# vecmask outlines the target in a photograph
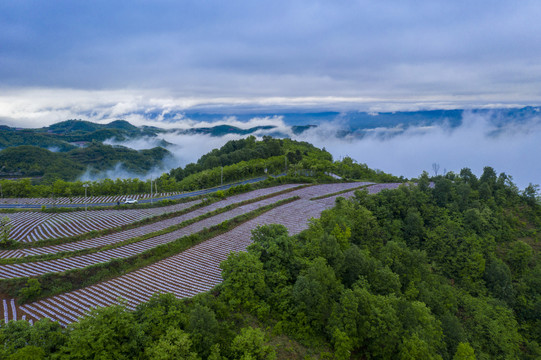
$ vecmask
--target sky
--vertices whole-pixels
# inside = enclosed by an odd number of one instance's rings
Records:
[[[172,127],[197,125],[197,121],[183,116],[183,112],[197,111],[230,114],[223,122],[238,124],[234,114],[244,111],[261,111],[270,117],[251,121],[284,125],[275,115],[289,111],[364,111],[371,112],[431,109],[499,108],[541,105],[541,3],[537,0],[428,0],[332,1],[280,0],[270,1],[162,0],[144,1],[0,0],[0,124],[21,127],[40,127],[73,118],[104,122],[122,118],[138,125],[145,124]],[[463,163],[480,173],[483,165],[498,165],[497,170],[518,174],[522,186],[529,181],[541,184],[541,169],[534,155],[541,151],[537,140],[541,134],[540,119],[536,115],[527,128],[510,127],[498,138],[489,136],[492,125],[481,119],[468,119],[462,127],[452,130],[440,126],[428,131],[411,131],[384,143],[376,138],[349,142],[327,135],[341,125],[335,123],[306,134],[306,139],[331,150],[335,156],[354,154],[357,160],[398,175],[415,176],[438,161],[442,168],[458,171]],[[180,136],[175,142],[186,163],[228,139],[190,139]],[[165,123],[164,116],[153,117],[151,122],[147,113],[179,113],[177,124]]]
[[[177,109],[235,107],[249,106],[263,108],[283,107],[343,110],[403,110],[425,108],[445,108],[538,105],[541,99],[541,5],[538,0],[504,1],[418,1],[257,1],[140,1],[2,0],[0,4],[0,122],[20,125],[59,121],[66,116],[97,108],[112,117],[132,107]]]

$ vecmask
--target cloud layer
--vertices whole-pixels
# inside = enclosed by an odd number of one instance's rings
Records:
[[[432,163],[440,164],[440,174],[443,170],[458,172],[465,167],[471,168],[474,173],[481,175],[484,166],[491,166],[497,171],[513,176],[515,183],[522,189],[530,183],[541,184],[541,166],[537,158],[541,151],[541,116],[534,116],[524,119],[507,118],[503,120],[488,113],[481,114],[465,111],[460,126],[443,123],[431,123],[407,127],[398,122],[395,127],[374,128],[364,132],[362,137],[354,132],[344,136],[352,127],[346,116],[339,116],[335,121],[322,123],[316,128],[310,129],[299,135],[294,135],[282,117],[254,118],[247,122],[241,122],[233,117],[225,119],[220,122],[243,127],[272,124],[293,139],[309,142],[319,147],[325,147],[336,160],[348,156],[373,168],[380,169],[398,176],[402,175],[409,178],[416,177],[424,171],[432,172]],[[159,137],[174,145],[168,148],[174,156],[166,162],[165,169],[183,166],[190,162],[194,162],[202,155],[213,149],[221,146],[230,140],[242,137],[237,135],[229,135],[222,137],[213,137],[205,135],[189,135],[173,132]],[[137,149],[149,148],[156,145],[157,139],[140,139],[120,144]],[[270,132],[262,131],[255,134],[260,137]]]
[[[367,1],[317,2],[304,0],[263,2],[243,1],[152,1],[108,1],[76,2],[65,0],[42,2],[21,0],[0,2],[0,83],[7,89],[36,87],[48,89],[107,90],[130,89],[144,95],[146,91],[177,98],[218,99],[222,100],[284,98],[324,98],[379,99],[383,101],[400,102],[537,102],[541,99],[541,48],[535,45],[541,43],[541,6],[536,0],[512,1]]]
[[[453,127],[445,125],[423,126],[411,127],[394,136],[381,136],[381,132],[387,132],[388,129],[375,130],[361,139],[353,137],[342,138],[338,135],[344,124],[331,124],[305,132],[297,139],[308,141],[320,147],[325,147],[337,159],[348,156],[373,168],[380,169],[398,176],[402,175],[409,178],[418,176],[424,170],[432,173],[432,163],[440,164],[440,174],[444,169],[458,173],[464,167],[470,167],[474,173],[481,175],[484,166],[492,166],[498,173],[503,172],[512,176],[519,187],[524,188],[528,183],[541,184],[541,166],[537,158],[541,152],[541,117],[535,117],[519,123],[511,119],[499,126],[490,121],[488,115],[482,115],[465,112],[461,126]]]

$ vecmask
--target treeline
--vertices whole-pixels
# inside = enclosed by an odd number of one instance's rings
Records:
[[[174,169],[154,180],[153,188],[161,192],[188,191],[212,187],[250,178],[268,175],[288,174],[288,181],[297,181],[308,178],[312,181],[335,181],[329,174],[334,174],[347,180],[366,180],[378,182],[395,182],[404,180],[377,170],[370,169],[366,164],[360,164],[348,157],[334,162],[330,153],[305,142],[265,137],[259,142],[251,135],[245,139],[229,141],[221,149],[215,149],[203,156],[195,163]],[[74,172],[89,167],[96,170],[104,170],[115,165],[115,161],[121,161],[124,169],[137,172],[143,169],[149,170],[155,163],[168,154],[166,150],[159,148],[137,151],[121,147],[112,147],[95,143],[89,147],[68,152],[69,161],[64,159],[60,154],[33,147],[6,149],[0,153],[0,164],[5,157],[12,168],[24,169],[28,173],[37,175],[43,173],[42,166],[49,166],[46,172],[57,174],[55,178],[46,177],[47,181],[42,181],[37,184],[28,179],[16,180],[0,180],[0,189],[3,197],[71,197],[84,195],[83,184],[88,184],[87,196],[112,195],[150,193],[150,180],[141,180],[137,178],[112,180],[107,179],[88,182],[76,181],[65,181]],[[24,157],[35,159],[26,163]]]
[[[254,233],[254,242],[245,253],[234,254],[222,265],[224,281],[220,295],[233,310],[250,313],[274,328],[274,332],[286,334],[308,345],[325,344],[333,349],[335,358],[436,359],[537,359],[541,357],[541,261],[539,252],[541,208],[536,202],[536,187],[530,186],[521,193],[505,174],[498,175],[488,166],[478,180],[469,170],[436,178],[432,189],[426,172],[418,181],[418,186],[402,186],[399,190],[385,191],[373,196],[359,191],[352,201],[340,200],[334,209],[324,212],[321,218],[297,238],[287,236],[284,228],[276,226],[260,229]]]
[[[380,171],[371,169],[365,164],[359,164],[347,156],[341,161],[333,162],[332,155],[324,149],[319,149],[308,143],[285,139],[275,139],[268,136],[263,137],[263,141],[257,141],[253,135],[244,139],[229,141],[221,149],[215,149],[203,156],[195,163],[188,164],[185,168],[179,168],[171,170],[169,176],[163,175],[160,180],[171,185],[166,187],[184,190],[192,190],[220,185],[222,181],[229,182],[269,174],[287,174],[293,178],[297,176],[308,176],[321,181],[331,181],[330,173],[349,180],[367,180],[379,182],[386,182],[403,181],[403,178],[399,178]]]
[[[541,357],[541,263],[539,252],[541,209],[535,200],[537,192],[533,185],[521,193],[505,174],[498,175],[488,166],[479,179],[468,170],[435,178],[432,185],[426,173],[416,180],[418,185],[407,185],[373,195],[358,191],[352,200],[338,199],[335,208],[326,211],[301,234],[291,237],[283,226],[271,225],[254,229],[248,251],[232,254],[221,265],[224,281],[211,292],[186,300],[179,300],[170,295],[157,296],[130,313],[121,305],[98,310],[65,330],[47,320],[38,321],[33,327],[22,321],[0,327],[3,357],[22,358],[34,353],[35,358],[218,359],[273,359],[277,358],[364,359],[537,359]]]
[[[247,138],[229,141],[219,149],[215,149],[204,155],[195,163],[187,164],[184,168],[180,167],[172,170],[168,173],[178,181],[180,181],[189,176],[200,172],[218,167],[236,164],[242,161],[248,161],[258,159],[266,159],[282,155],[287,155],[290,163],[296,163],[306,156],[332,160],[332,156],[328,152],[319,149],[308,143],[295,141],[288,139],[275,139],[269,136],[264,136],[262,141],[257,141],[254,136],[248,136]],[[284,166],[281,168],[285,170],[285,163],[283,158]]]

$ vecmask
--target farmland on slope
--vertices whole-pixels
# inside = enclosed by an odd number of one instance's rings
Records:
[[[126,299],[132,307],[148,299],[154,292],[171,292],[180,297],[191,296],[199,292],[208,290],[220,281],[219,263],[232,251],[244,250],[250,242],[250,231],[258,225],[273,223],[280,223],[286,226],[293,235],[306,228],[311,217],[318,217],[322,210],[332,207],[337,196],[349,196],[352,192],[342,193],[348,189],[359,188],[364,183],[339,183],[333,184],[311,186],[269,198],[265,200],[229,211],[193,224],[178,231],[123,247],[86,256],[64,258],[56,260],[7,265],[0,265],[0,271],[3,277],[31,276],[87,266],[93,263],[106,262],[115,257],[129,256],[177,238],[198,232],[207,227],[221,223],[236,215],[250,211],[255,208],[294,196],[300,196],[299,200],[278,207],[236,227],[230,231],[210,239],[178,254],[125,275],[78,290],[24,305],[18,309],[21,314],[17,317],[36,320],[43,317],[49,317],[65,325],[74,321],[92,307],[117,303],[119,296]],[[229,203],[280,191],[297,185],[285,185],[274,188],[258,190],[227,199]],[[15,319],[17,306],[8,298],[4,308],[5,320]],[[197,210],[200,214],[225,205],[225,199],[223,204],[217,203]],[[384,188],[393,188],[399,184],[374,185],[374,192]],[[337,192],[341,194],[317,200],[309,200],[312,198]],[[78,247],[78,243],[72,243],[56,249],[65,251],[67,246]],[[87,245],[95,240],[86,241]],[[24,250],[31,252],[32,248]]]

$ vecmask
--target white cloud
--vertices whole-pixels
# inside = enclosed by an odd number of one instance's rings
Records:
[[[341,127],[336,124],[328,124],[321,128],[311,129],[295,138],[310,142],[319,147],[325,147],[336,159],[347,156],[367,165],[400,176],[415,177],[425,170],[431,172],[431,163],[439,163],[442,170],[458,172],[465,167],[471,168],[474,173],[481,174],[484,166],[492,166],[498,173],[503,172],[514,177],[515,181],[522,189],[530,183],[541,183],[541,166],[538,157],[541,152],[541,117],[533,118],[521,124],[510,120],[501,129],[490,122],[487,117],[466,112],[461,126],[454,128],[448,126],[412,127],[395,136],[383,136],[376,130],[369,132],[361,139],[350,136],[342,139],[337,135]]]
[[[0,124],[21,127],[41,127],[69,119],[81,119],[101,123],[105,123],[119,119],[124,119],[138,126],[143,125],[156,126],[164,128],[183,128],[209,126],[209,123],[204,123],[185,117],[182,113],[186,111],[216,112],[275,111],[294,111],[299,109],[314,111],[371,111],[375,112],[394,111],[413,111],[422,109],[491,108],[514,107],[536,104],[529,101],[517,101],[503,102],[493,99],[488,102],[465,96],[448,99],[436,96],[420,98],[414,96],[407,98],[343,97],[336,96],[280,97],[174,97],[164,90],[90,90],[27,88],[14,89],[0,88]],[[272,116],[268,118],[255,119],[248,123],[239,121],[234,118],[227,118],[211,124],[228,124],[244,128],[254,126],[276,123]],[[151,117],[150,113],[159,115]],[[166,118],[172,114],[174,118]]]

